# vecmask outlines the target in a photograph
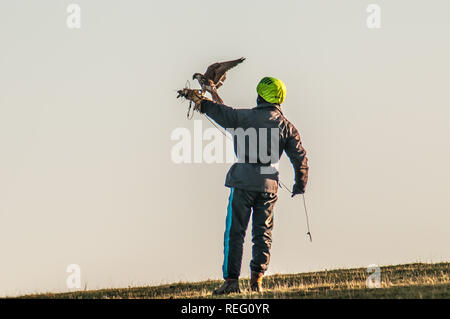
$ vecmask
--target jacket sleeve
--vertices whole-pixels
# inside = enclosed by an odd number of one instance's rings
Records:
[[[306,186],[308,179],[308,171],[309,169],[308,164],[308,160],[306,156],[306,152],[302,145],[299,133],[295,127],[292,124],[289,129],[286,143],[285,147],[285,151],[291,162],[293,166],[295,174],[295,182],[298,186],[304,190]]]
[[[207,115],[217,123],[225,129],[230,128],[236,128],[238,125],[238,110],[228,106],[212,102],[213,101],[205,100],[201,102],[201,112]]]

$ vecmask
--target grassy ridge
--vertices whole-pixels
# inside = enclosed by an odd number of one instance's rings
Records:
[[[417,263],[411,264],[381,267],[381,287],[376,289],[370,289],[365,286],[368,275],[365,268],[349,269],[343,269],[306,273],[283,275],[274,275],[265,277],[263,282],[265,289],[263,296],[248,291],[248,279],[242,279],[240,283],[242,293],[229,295],[225,298],[450,298],[450,263],[440,263],[432,264]],[[211,281],[195,282],[197,283],[178,283],[149,287],[143,287],[86,291],[81,291],[66,293],[33,295],[23,296],[27,298],[172,298],[212,298],[211,291],[220,285],[221,281]]]

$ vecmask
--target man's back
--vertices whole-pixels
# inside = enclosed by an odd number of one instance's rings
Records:
[[[284,150],[294,166],[296,178],[296,183],[306,184],[308,170],[306,152],[302,146],[299,134],[295,127],[284,116],[278,104],[260,103],[257,107],[250,109],[234,109],[230,107],[208,101],[202,101],[201,112],[206,114],[232,134],[234,141],[234,148],[238,161],[230,169],[227,175],[225,186],[239,188],[252,191],[276,193],[278,188],[278,162]]]

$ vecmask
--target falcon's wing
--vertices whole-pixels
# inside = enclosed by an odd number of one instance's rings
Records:
[[[204,75],[208,80],[212,80],[214,81],[215,76],[216,72],[216,68],[217,70],[220,66],[220,63],[215,63],[209,66],[204,74]]]
[[[240,59],[229,61],[221,62],[219,67],[215,70],[215,74],[214,83],[217,83],[227,71],[239,64],[243,62],[246,59],[244,58],[240,58]]]
[[[205,74],[205,76],[209,79],[213,80],[214,83],[217,84],[224,74],[229,70],[237,65],[241,63],[245,60],[245,58],[241,58],[236,60],[235,60],[216,63],[212,64],[207,70]]]

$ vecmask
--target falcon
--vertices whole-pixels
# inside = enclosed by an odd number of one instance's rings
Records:
[[[203,90],[210,93],[214,101],[223,105],[223,101],[217,93],[217,89],[222,86],[226,78],[226,72],[237,65],[243,62],[246,58],[241,58],[239,59],[230,61],[220,62],[215,63],[209,66],[206,71],[205,74],[197,73],[194,74],[192,79],[198,81]]]

